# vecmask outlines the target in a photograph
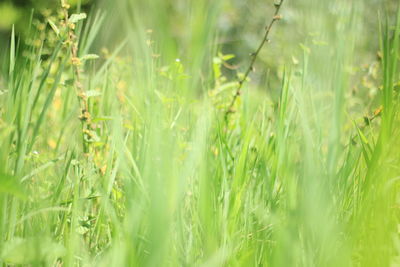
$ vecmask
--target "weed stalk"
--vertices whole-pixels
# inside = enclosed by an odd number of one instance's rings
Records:
[[[82,63],[78,55],[78,38],[75,32],[76,23],[69,21],[69,13],[68,11],[70,7],[66,0],[61,0],[61,6],[63,11],[64,17],[64,21],[67,32],[67,38],[65,43],[70,52],[72,69],[73,69],[74,82],[73,84],[80,107],[80,114],[79,118],[81,122],[82,130],[82,143],[83,149],[85,156],[89,156],[89,150],[91,134],[91,115],[89,111],[89,107],[87,95],[85,93],[81,79],[81,74],[82,70],[81,67]]]
[[[251,53],[251,60],[249,65],[242,79],[239,80],[238,85],[235,91],[235,93],[226,111],[225,112],[224,119],[225,117],[225,122],[228,123],[229,115],[235,112],[233,108],[237,100],[237,99],[241,94],[244,82],[248,79],[248,77],[253,69],[254,71],[254,65],[256,60],[258,56],[265,44],[269,42],[269,35],[275,23],[275,22],[279,21],[282,17],[279,13],[284,1],[285,0],[280,0],[279,3],[275,3],[274,5],[275,7],[275,11],[273,16],[270,22],[266,28],[265,29],[265,33],[263,38],[257,49],[254,53]]]

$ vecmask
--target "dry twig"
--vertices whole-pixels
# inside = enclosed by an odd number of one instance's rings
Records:
[[[258,48],[255,52],[251,54],[251,61],[243,77],[238,83],[238,87],[237,87],[234,95],[225,113],[225,121],[228,122],[229,115],[234,112],[233,108],[236,102],[237,98],[241,95],[241,91],[244,83],[247,79],[250,73],[254,68],[254,64],[260,52],[264,46],[269,40],[268,38],[271,30],[274,24],[282,18],[279,14],[279,12],[283,4],[284,0],[280,0],[280,2],[274,4],[275,8],[275,11],[273,16],[269,24],[266,28],[264,36]]]

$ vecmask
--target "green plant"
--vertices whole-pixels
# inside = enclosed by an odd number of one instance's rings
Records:
[[[334,0],[329,3],[317,0],[300,0],[286,5],[280,31],[276,33],[270,51],[281,51],[272,57],[263,47],[283,1],[272,11],[273,19],[249,67],[222,42],[227,37],[220,33],[220,19],[240,2],[217,1],[119,0],[108,8],[109,15],[118,10],[118,16],[108,16],[95,10],[87,16],[78,9],[73,11],[64,0],[58,9],[45,16],[46,21],[37,21],[32,16],[30,37],[23,42],[14,31],[11,37],[9,55],[0,79],[0,265],[5,266],[370,266],[398,266],[398,182],[400,174],[398,63],[399,58],[400,10],[395,26],[389,20],[381,25],[380,68],[369,68],[373,83],[359,86],[359,58],[367,52],[358,49],[365,33],[363,17],[369,1]],[[300,45],[280,42],[290,27],[303,32]],[[261,78],[269,73],[281,83],[278,87]],[[242,69],[246,70],[239,84],[231,79]],[[353,93],[358,86],[376,94]],[[297,17],[290,12],[294,7],[302,15]],[[123,38],[111,29],[116,24]],[[227,119],[234,105],[235,115]],[[242,87],[251,74],[253,80]],[[277,62],[271,66],[265,59]],[[264,23],[264,14],[258,18]],[[367,108],[359,109],[366,102]]]

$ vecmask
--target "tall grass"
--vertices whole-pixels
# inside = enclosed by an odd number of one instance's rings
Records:
[[[391,17],[382,16],[380,30],[375,33],[376,46],[380,45],[380,67],[377,92],[367,114],[354,107],[359,100],[353,91],[358,82],[354,69],[361,60],[359,51],[365,30],[363,14],[368,7],[368,2],[337,0],[332,1],[306,0],[295,2],[287,1],[282,7],[283,23],[275,25],[270,34],[272,51],[280,51],[274,55],[260,51],[256,71],[245,73],[252,61],[252,57],[235,60],[221,41],[226,37],[220,31],[220,19],[233,2],[204,0],[192,1],[140,0],[120,0],[104,2],[103,11],[93,10],[87,18],[64,1],[59,13],[46,17],[44,21],[30,20],[30,36],[21,39],[13,30],[10,41],[9,54],[0,82],[0,265],[5,266],[394,266],[399,265],[398,194],[400,171],[400,136],[398,106],[400,11],[395,25]],[[282,39],[291,27],[305,34],[297,44],[286,44]],[[275,77],[262,77],[265,61],[283,61],[274,71]],[[274,6],[271,1],[267,14],[273,16]],[[289,13],[293,8],[298,8],[298,15]],[[100,50],[103,45],[116,48]],[[226,109],[235,111],[226,117]],[[268,78],[280,81],[270,83]]]

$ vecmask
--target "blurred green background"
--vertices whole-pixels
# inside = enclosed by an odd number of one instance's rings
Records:
[[[249,60],[249,54],[253,52],[263,35],[265,26],[272,14],[274,0],[228,0],[208,1],[208,9],[202,9],[200,2],[193,0],[153,0],[149,1],[127,0],[69,0],[73,10],[81,9],[93,18],[97,14],[105,15],[105,21],[94,43],[92,52],[98,53],[105,47],[111,51],[129,36],[135,38],[135,34],[140,34],[140,29],[150,29],[154,39],[158,54],[162,55],[163,64],[168,65],[177,58],[183,60],[184,65],[195,65],[212,53],[232,54],[236,56],[228,62],[232,68],[224,68],[224,75],[232,79],[244,69]],[[289,64],[300,67],[305,49],[318,50],[326,52],[335,41],[343,37],[339,36],[334,28],[342,8],[330,0],[285,0],[284,19],[279,26],[279,30],[273,29],[272,42],[261,52],[255,66],[256,71],[251,77],[254,84],[263,85],[257,89],[267,92],[275,102],[280,94],[279,86],[283,73],[283,68]],[[378,61],[379,39],[379,16],[394,20],[398,4],[398,0],[355,0],[352,4],[359,3],[359,8],[351,11],[351,16],[357,17],[358,35],[355,42],[355,53],[351,73],[351,77],[354,96],[354,106],[350,109],[362,113],[369,112],[373,106],[379,82],[374,77],[372,70]],[[18,36],[23,40],[27,30],[31,14],[43,23],[45,14],[56,13],[60,5],[60,0],[0,0],[0,49],[8,47],[11,29],[14,24]],[[3,52],[0,56],[0,63],[7,59]],[[212,62],[202,62],[206,70]],[[198,53],[203,47],[208,47],[202,53]],[[318,53],[315,53],[315,58],[319,63]],[[190,13],[194,7],[198,13]],[[218,42],[216,47],[212,42]]]
[[[90,110],[96,120],[96,139],[93,156],[97,161],[92,164],[81,156],[81,126],[78,120],[78,104],[73,95],[79,82],[79,69],[71,72],[67,62],[74,62],[65,51],[59,52],[49,40],[58,33],[42,18],[57,12],[58,1],[10,1],[1,1],[1,52],[9,45],[11,27],[15,24],[18,44],[33,43],[30,55],[18,47],[16,61],[13,53],[0,53],[0,60],[10,58],[10,64],[4,62],[4,82],[0,79],[5,126],[0,141],[0,157],[8,160],[5,171],[23,179],[29,187],[29,200],[1,201],[0,234],[6,241],[37,236],[26,247],[26,251],[56,247],[41,237],[48,236],[61,243],[67,254],[59,266],[226,266],[218,263],[226,261],[228,266],[389,266],[387,262],[399,263],[398,208],[398,185],[392,186],[399,176],[398,143],[400,132],[387,126],[392,120],[398,123],[398,115],[391,117],[392,103],[385,100],[383,126],[369,118],[381,105],[380,96],[390,95],[398,77],[396,72],[397,56],[384,50],[387,59],[382,65],[379,49],[381,35],[390,44],[393,28],[382,34],[379,29],[379,21],[386,18],[393,20],[399,0],[286,0],[282,12],[284,18],[271,32],[271,43],[262,50],[230,124],[223,125],[222,117],[235,88],[226,89],[249,64],[249,54],[256,49],[274,10],[273,0],[95,0],[83,3],[82,9],[89,14],[87,20],[75,29],[86,31],[89,37],[80,39],[80,57],[98,53],[99,59],[82,66],[82,80],[91,104]],[[33,9],[39,34],[29,41],[25,30]],[[216,75],[215,66],[222,57],[219,53],[235,55],[222,70],[224,75]],[[52,54],[60,56],[60,67],[53,69],[46,61]],[[15,247],[2,255],[24,257],[24,251]],[[38,254],[31,259],[43,261],[44,256]],[[70,12],[74,13],[79,5],[76,1]],[[27,57],[29,65],[17,60]],[[70,211],[65,211],[64,205],[71,205]],[[39,247],[36,240],[46,244]]]
[[[79,7],[91,17],[100,12],[107,17],[93,46],[95,54],[105,47],[111,51],[135,31],[135,27],[151,29],[158,52],[166,65],[178,58],[182,59],[186,66],[207,57],[208,53],[217,53],[213,42],[217,41],[219,51],[225,54],[232,54],[236,57],[229,61],[232,69],[224,68],[225,76],[232,78],[236,76],[238,70],[242,72],[249,60],[249,54],[254,51],[263,35],[264,28],[273,11],[272,6],[273,0],[230,0],[208,1],[209,11],[196,6],[202,4],[193,0],[155,0],[149,1],[127,0],[69,0],[73,11]],[[251,76],[254,84],[263,84],[259,89],[269,93],[272,98],[276,100],[280,92],[277,88],[282,79],[283,66],[290,64],[300,65],[305,48],[326,50],[330,44],[342,37],[337,35],[335,27],[340,7],[328,0],[286,0],[284,10],[285,19],[279,24],[279,30],[274,29],[271,43],[261,53],[256,64],[256,72]],[[398,0],[355,0],[353,4],[359,3],[360,8],[351,11],[358,20],[358,34],[355,44],[355,57],[352,73],[355,103],[354,108],[357,112],[369,112],[376,92],[377,83],[371,75],[371,68],[378,60],[377,53],[379,49],[379,15],[394,20],[398,4]],[[18,36],[23,39],[26,34],[27,26],[32,14],[42,22],[45,13],[55,13],[60,5],[60,0],[0,0],[0,49],[8,48],[11,28],[14,24]],[[189,13],[195,7],[199,14]],[[5,59],[3,52],[0,56],[0,63]],[[198,53],[204,46],[209,50]],[[211,62],[204,62],[207,69]],[[210,10],[216,14],[209,14]]]
[[[126,0],[68,0],[73,8],[81,4],[84,11],[90,13],[96,7],[106,13],[109,17],[102,33],[105,40],[119,40],[126,34],[121,26],[126,15],[136,15],[128,12],[135,10],[140,12],[140,18],[149,19],[142,22],[149,27],[160,27],[156,34],[165,35],[170,34],[170,39],[174,39],[176,49],[184,47],[185,42],[184,19],[187,15],[186,7],[195,0],[132,1]],[[237,55],[239,60],[248,55],[260,38],[271,11],[271,4],[274,0],[221,0],[216,2],[215,6],[221,10],[217,23],[220,36],[219,41],[224,50]],[[302,25],[295,26],[291,23],[308,20],[307,16],[315,16],[316,10],[320,10],[324,16],[330,16],[334,19],[336,6],[327,0],[314,1],[310,0],[286,0],[284,25],[284,29],[277,32],[279,39],[274,43],[279,43],[280,47],[266,50],[265,55],[275,54],[279,51],[279,55],[291,58],[293,55],[283,53],[290,47],[312,37],[316,40],[316,35],[324,35]],[[40,18],[43,13],[56,11],[60,4],[60,0],[0,0],[0,36],[1,46],[6,45],[13,24],[20,36],[25,32],[33,10],[35,16]],[[378,45],[376,33],[378,29],[378,12],[388,13],[390,19],[396,11],[397,0],[357,0],[354,2],[362,2],[365,8],[359,11],[363,19],[362,40],[357,41],[360,47],[369,56],[368,60],[374,57],[373,53],[377,50]],[[151,21],[163,21],[163,25],[154,25]],[[153,13],[165,17],[161,20],[156,17],[152,17]],[[321,25],[315,25],[315,30]],[[202,23],[200,15],[199,23]]]

